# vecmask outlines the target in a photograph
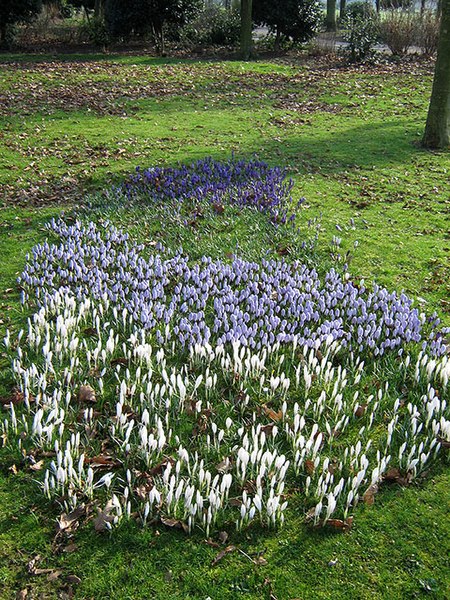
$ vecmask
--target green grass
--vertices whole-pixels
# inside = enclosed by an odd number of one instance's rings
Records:
[[[431,85],[430,64],[326,71],[295,64],[270,63],[204,62],[111,56],[30,57],[11,55],[0,58],[0,332],[7,326],[16,329],[25,322],[15,281],[32,246],[46,237],[42,225],[52,217],[79,204],[83,194],[110,185],[139,165],[170,164],[210,155],[219,158],[258,156],[271,164],[285,166],[295,180],[294,197],[306,196],[306,207],[301,211],[302,230],[309,233],[308,220],[321,219],[319,257],[323,261],[332,235],[342,236],[342,252],[351,251],[350,269],[357,275],[418,296],[426,312],[436,311],[449,324],[450,239],[449,234],[448,153],[430,153],[419,148]],[[54,511],[43,505],[29,470],[20,468],[16,476],[8,470],[13,458],[2,450],[0,472],[0,598],[14,598],[16,591],[27,588],[30,596],[56,598],[68,589],[68,575],[78,575],[82,583],[73,586],[77,598],[246,598],[356,598],[450,598],[447,530],[450,478],[447,470],[435,471],[427,479],[404,489],[394,484],[377,495],[374,507],[359,507],[353,530],[345,534],[309,529],[303,522],[303,515],[291,515],[285,528],[273,534],[252,528],[244,534],[232,534],[230,542],[250,556],[261,551],[268,564],[256,566],[240,551],[229,554],[214,568],[210,564],[220,550],[206,545],[198,533],[191,537],[159,527],[144,531],[127,524],[111,537],[97,535],[90,524],[75,533],[76,551],[67,554],[54,543]],[[202,222],[196,230],[156,228],[153,221],[134,226],[143,240],[165,239],[172,245],[182,244],[188,252],[219,255],[236,249],[253,258],[263,246],[276,253],[280,240],[273,239],[265,221],[251,214],[231,215]],[[27,573],[27,562],[40,554],[39,567],[62,570],[56,581]],[[0,354],[3,375],[0,395],[7,395],[10,383],[5,356]],[[117,223],[128,227],[135,215],[116,214]]]

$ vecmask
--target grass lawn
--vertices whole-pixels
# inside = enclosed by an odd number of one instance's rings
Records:
[[[210,156],[217,160],[258,158],[273,166],[283,167],[294,181],[293,200],[305,197],[298,216],[299,235],[273,229],[266,216],[238,210],[214,213],[186,228],[173,215],[132,208],[94,213],[98,223],[105,215],[140,242],[151,245],[159,241],[174,249],[182,245],[194,261],[205,254],[222,259],[234,252],[255,261],[263,254],[299,256],[302,241],[318,233],[316,247],[305,257],[320,270],[348,262],[354,280],[376,281],[391,290],[404,290],[427,315],[436,311],[445,325],[450,325],[450,172],[448,152],[436,153],[420,149],[432,78],[432,65],[426,62],[356,67],[328,67],[289,60],[249,63],[154,59],[144,56],[37,56],[5,55],[0,60],[0,332],[24,327],[28,313],[20,305],[16,280],[32,247],[46,239],[45,223],[63,213],[70,216],[89,193],[102,206],[95,193],[121,181],[138,166],[172,166]],[[384,485],[373,505],[359,504],[351,530],[344,532],[306,525],[304,507],[293,497],[284,527],[275,531],[253,526],[231,535],[224,545],[214,532],[210,541],[198,530],[191,536],[160,524],[143,529],[132,523],[122,523],[115,532],[99,535],[89,523],[63,537],[55,536],[55,521],[60,512],[44,500],[33,480],[38,477],[10,447],[0,450],[0,597],[7,599],[26,589],[21,598],[84,598],[275,599],[450,598],[448,523],[449,491],[448,454],[409,486]],[[10,396],[12,381],[7,354],[0,350],[0,396]],[[217,561],[218,554],[231,544],[235,548]],[[333,235],[342,239],[338,249],[332,245]]]

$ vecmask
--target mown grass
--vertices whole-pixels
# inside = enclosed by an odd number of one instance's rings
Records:
[[[220,158],[258,156],[269,163],[284,166],[295,179],[294,197],[306,196],[306,207],[301,210],[301,230],[309,236],[308,220],[320,219],[321,229],[316,259],[325,260],[332,235],[342,236],[342,253],[351,252],[349,269],[368,280],[376,279],[390,288],[407,290],[429,312],[435,310],[449,323],[449,154],[424,152],[417,144],[423,128],[431,82],[430,65],[323,71],[301,65],[262,63],[251,64],[153,60],[146,57],[41,57],[7,56],[0,65],[0,93],[6,100],[0,114],[0,183],[2,193],[0,219],[0,327],[17,329],[25,321],[15,280],[31,247],[46,236],[42,226],[47,220],[79,203],[84,193],[107,186],[140,165],[169,164],[209,156]],[[447,471],[434,471],[429,478],[405,489],[395,485],[378,494],[374,506],[360,508],[353,529],[345,535],[309,529],[295,512],[281,532],[270,533],[255,529],[232,537],[230,542],[251,557],[261,551],[268,564],[256,566],[240,551],[228,555],[214,568],[210,564],[220,550],[204,544],[199,534],[190,537],[160,528],[141,531],[128,524],[110,537],[96,535],[88,525],[74,535],[75,551],[68,554],[53,546],[54,512],[45,507],[32,481],[32,473],[18,462],[18,475],[9,471],[13,458],[3,450],[0,479],[0,597],[7,599],[26,587],[33,596],[60,597],[72,587],[78,598],[271,598],[410,598],[446,598],[449,594],[447,523],[450,479]],[[277,254],[279,246],[265,220],[250,214],[229,214],[200,223],[196,230],[137,223],[136,214],[116,214],[119,225],[133,228],[146,241],[161,239],[195,253],[225,254],[237,249],[252,258],[263,248]],[[41,567],[62,570],[55,580],[27,574],[27,562],[39,554]],[[1,395],[7,394],[11,382],[4,357]],[[70,585],[67,576],[78,575],[82,583]],[[21,90],[11,101],[7,98],[15,88]],[[110,100],[109,90],[122,90]]]

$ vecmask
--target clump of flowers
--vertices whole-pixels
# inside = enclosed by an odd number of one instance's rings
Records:
[[[245,161],[230,160],[226,162],[220,162],[206,157],[189,165],[183,165],[176,167],[153,167],[145,169],[138,168],[123,184],[112,189],[108,195],[108,202],[136,202],[153,205],[164,206],[179,210],[186,206],[191,210],[207,203],[217,211],[221,211],[225,205],[230,204],[242,207],[250,207],[267,214],[274,223],[285,224],[288,220],[294,222],[295,216],[291,209],[292,199],[290,193],[293,186],[293,180],[286,180],[286,172],[278,167],[270,167],[265,163],[257,160]]]
[[[158,520],[192,530],[198,526],[205,531],[232,524],[239,529],[255,523],[271,527],[281,525],[289,513],[289,498],[293,493],[313,524],[340,523],[347,528],[358,501],[371,503],[380,485],[390,481],[407,484],[431,464],[448,443],[450,417],[447,404],[450,364],[438,320],[422,316],[407,298],[330,271],[322,280],[313,269],[281,260],[252,263],[236,258],[229,263],[205,257],[195,265],[182,253],[172,254],[160,248],[150,257],[124,233],[114,228],[59,220],[48,227],[60,240],[35,247],[20,278],[26,304],[39,304],[17,341],[5,338],[19,392],[2,424],[3,439],[19,446],[24,456],[45,461],[41,483],[43,493],[71,510],[86,502],[98,504],[103,526],[112,527],[124,519],[137,518],[144,524]]]

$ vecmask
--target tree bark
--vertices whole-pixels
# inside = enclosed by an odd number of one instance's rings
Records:
[[[346,7],[346,0],[340,0],[339,11],[339,17],[342,22],[342,18],[343,19]]]
[[[249,60],[252,55],[252,0],[241,0],[241,10],[240,15],[241,19],[240,36],[240,52],[242,60]]]
[[[103,19],[104,13],[104,1],[102,0],[95,0],[94,7],[94,17],[97,19]]]
[[[435,70],[431,97],[422,145],[428,148],[442,149],[450,147],[450,0],[442,0],[441,5],[441,21]]]
[[[336,20],[336,0],[327,0],[326,24],[326,31],[336,31],[337,27]]]

